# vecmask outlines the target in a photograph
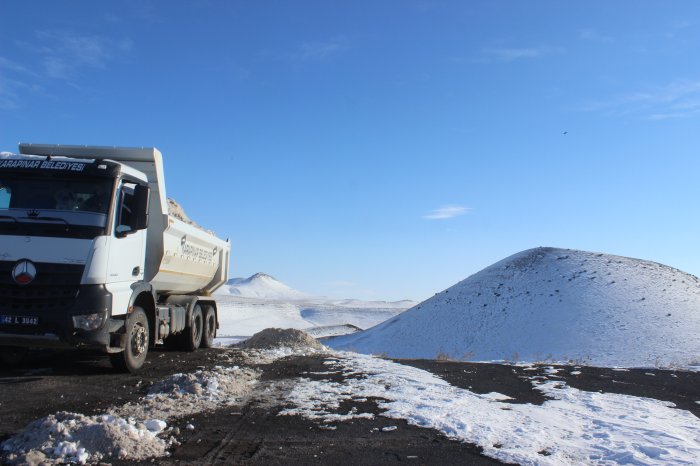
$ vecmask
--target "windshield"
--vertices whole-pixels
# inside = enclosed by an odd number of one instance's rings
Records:
[[[93,237],[104,232],[107,221],[114,180],[109,178],[64,178],[40,177],[6,173],[0,175],[0,233],[12,234],[54,236]]]

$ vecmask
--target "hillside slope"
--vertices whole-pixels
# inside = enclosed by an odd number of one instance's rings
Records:
[[[700,364],[700,282],[697,277],[658,263],[604,254],[551,248],[536,248],[513,255],[477,273],[398,316],[366,331],[332,340],[330,346],[368,353],[379,353],[402,358],[435,358],[441,356],[467,360],[572,361],[601,366],[687,366]]]
[[[279,281],[270,275],[263,273],[257,273],[247,278],[232,278],[215,293],[220,294],[249,298],[299,300],[308,296],[298,291]]]

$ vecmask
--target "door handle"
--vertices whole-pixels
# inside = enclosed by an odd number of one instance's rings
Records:
[[[140,266],[136,266],[138,267],[134,267],[132,271],[132,276],[138,276],[140,273]]]

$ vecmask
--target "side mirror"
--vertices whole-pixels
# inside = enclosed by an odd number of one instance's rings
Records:
[[[147,228],[149,221],[149,198],[150,190],[148,186],[136,185],[134,192],[134,201],[136,213],[135,224],[135,230],[141,230]]]

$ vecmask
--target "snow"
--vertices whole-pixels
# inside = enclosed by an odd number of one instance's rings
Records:
[[[223,406],[237,404],[254,388],[259,372],[232,366],[197,371],[191,374],[176,374],[156,384],[149,390],[149,394],[137,403],[130,403],[110,408],[103,414],[88,416],[76,413],[60,412],[32,422],[24,430],[2,443],[2,450],[10,453],[7,459],[13,463],[26,464],[93,463],[109,458],[128,460],[139,460],[166,455],[168,447],[176,442],[170,435],[166,420]]]
[[[318,327],[327,327],[327,329],[314,331],[315,336],[328,336],[355,332],[356,328],[367,329],[395,316],[416,303],[407,300],[394,302],[380,301],[363,301],[355,299],[337,300],[305,294],[296,290],[264,273],[258,273],[250,277],[230,279],[227,284],[215,292],[219,310],[219,327],[216,343],[222,345],[237,343],[266,328],[290,328],[307,330]]]
[[[170,442],[157,436],[166,426],[165,421],[150,419],[143,422],[111,415],[86,416],[74,413],[60,412],[30,423],[25,429],[2,444],[2,449],[7,452],[14,452],[8,459],[13,462],[28,463],[29,457],[46,464],[67,462],[84,463],[89,461],[96,462],[106,457],[138,460],[156,456],[163,456]]]
[[[330,340],[331,346],[399,357],[518,361],[525,368],[534,361],[573,361],[623,370],[627,367],[700,367],[700,284],[697,278],[661,264],[616,256],[542,247],[511,256],[406,311],[412,303],[326,299],[302,294],[264,274],[230,281],[224,293],[219,293],[219,344],[243,340],[268,327],[307,329],[315,336],[370,329]],[[336,351],[326,363],[327,372],[346,375],[341,381],[297,379],[279,415],[297,415],[318,421],[327,429],[336,429],[335,423],[381,416],[440,431],[450,438],[482,446],[484,454],[499,460],[524,464],[696,464],[700,454],[700,420],[689,412],[675,408],[673,403],[626,395],[582,391],[550,378],[565,369],[550,367],[530,382],[549,399],[541,405],[522,404],[500,393],[479,394],[452,385],[426,371],[365,355]],[[175,374],[154,385],[142,400],[108,409],[105,413],[92,416],[62,412],[35,421],[1,445],[11,462],[41,464],[98,462],[109,457],[132,460],[166,456],[168,447],[176,442],[168,425],[170,419],[241,402],[258,384],[259,371],[222,366],[186,374]],[[265,364],[286,356],[319,353],[327,349],[309,344],[293,347],[274,346],[265,338],[266,347],[239,349],[251,364]],[[341,411],[346,402],[360,402],[374,399],[384,411],[379,415],[352,408]],[[377,435],[388,435],[400,426],[390,424],[376,429]],[[577,365],[569,374],[582,374]]]
[[[151,419],[144,422],[144,425],[148,431],[157,433],[162,431],[167,427],[167,423],[165,421],[153,419]]]
[[[639,465],[694,464],[700,455],[700,420],[687,411],[674,408],[673,403],[626,395],[583,391],[567,386],[561,379],[553,380],[560,368],[545,368],[546,377],[531,377],[533,387],[550,399],[539,405],[514,403],[512,398],[499,393],[478,394],[455,386],[426,371],[370,356],[347,352],[330,352],[319,375],[342,374],[341,381],[295,379],[290,392],[282,403],[279,415],[300,416],[319,422],[322,429],[335,430],[337,423],[381,417],[405,421],[412,425],[438,430],[448,437],[481,446],[485,455],[507,462],[544,465],[587,464],[635,464]],[[166,419],[185,416],[200,410],[235,404],[256,386],[259,373],[234,366],[174,375],[152,386],[148,395],[139,402],[116,407],[101,415],[89,416],[72,413],[59,413],[33,422],[23,431],[2,444],[10,462],[27,464],[94,463],[111,458],[138,460],[167,456],[167,448],[176,443]],[[260,348],[238,350],[252,364],[266,364],[285,356],[319,353],[318,346],[278,347],[288,339],[290,332],[271,332],[281,338],[258,338]],[[366,402],[374,399],[383,412],[375,414],[353,407],[341,411],[343,406]],[[378,435],[388,435],[401,426],[391,422],[373,430]],[[297,342],[305,341],[302,335],[291,331]],[[185,429],[196,430],[189,422]],[[173,411],[166,407],[170,399]]]
[[[260,373],[246,368],[217,366],[208,370],[198,370],[193,373],[181,374],[174,374],[153,385],[146,396],[137,403],[128,403],[108,411],[116,415],[140,419],[149,418],[156,418],[169,419],[239,403],[253,388],[256,384]]]
[[[318,342],[315,338],[303,331],[295,329],[289,329],[269,328],[257,333],[239,345],[243,348],[264,350],[280,348],[288,348],[295,351],[301,351],[310,350],[319,351],[327,349]]]
[[[680,367],[697,369],[700,361],[700,282],[697,277],[658,263],[598,253],[550,248],[538,248],[521,252],[492,265],[407,311],[373,328],[356,334],[338,337],[326,343],[331,347],[403,358],[421,358],[434,359],[440,356],[459,360],[554,361],[613,367]]]
[[[308,294],[296,290],[266,273],[260,272],[246,278],[231,278],[215,292],[215,296],[233,296],[258,299],[268,302],[287,302],[301,301],[300,304],[323,305],[333,308],[354,309],[395,309],[404,310],[414,305],[414,301],[404,300],[391,302],[385,301],[364,301],[356,299],[332,299]]]
[[[404,308],[391,306],[391,303],[375,302],[371,303],[353,301],[352,308],[320,299],[312,299],[293,301],[239,297],[227,295],[216,296],[219,311],[218,315],[220,327],[217,332],[216,344],[223,345],[239,342],[266,328],[278,328],[311,329],[319,327],[327,327],[327,335],[315,334],[315,336],[327,336],[333,334],[354,332],[357,328],[364,329],[374,326],[403,312]],[[371,307],[372,305],[384,306],[386,307]]]
[[[359,418],[375,417],[370,413],[363,413],[354,408],[346,413],[338,413],[342,402],[371,398],[385,400],[377,402],[385,411],[380,416],[406,420],[409,424],[439,430],[448,437],[482,446],[485,455],[504,461],[522,464],[556,465],[569,464],[695,464],[700,454],[700,420],[687,411],[675,409],[673,403],[625,395],[582,391],[568,386],[561,381],[545,380],[534,386],[550,399],[542,405],[503,403],[508,397],[498,394],[481,395],[456,387],[426,371],[373,357],[351,353],[336,353],[336,359],[328,363],[329,370],[342,373],[346,376],[342,382],[300,379],[287,398],[294,407],[281,411],[279,415],[298,415],[327,424]]]
[[[390,301],[383,301],[379,300],[369,301],[364,301],[356,299],[345,299],[341,300],[329,300],[328,304],[337,307],[357,309],[374,309],[378,308],[399,309],[406,309],[415,305],[416,303],[410,300]]]
[[[343,324],[341,325],[335,325],[319,326],[305,329],[305,333],[306,332],[316,338],[322,338],[349,334],[358,332],[363,330],[356,326],[349,324]]]
[[[227,281],[225,285],[218,289],[215,293],[217,295],[230,295],[248,298],[280,299],[291,300],[304,299],[307,295],[298,291],[279,281],[270,275],[263,273],[257,273],[252,276],[247,278],[233,278]]]
[[[279,359],[292,356],[307,356],[327,353],[329,349],[317,341],[311,336],[302,331],[291,329],[266,329],[255,334],[248,340],[238,345],[241,349],[241,354],[249,364],[269,364]]]

